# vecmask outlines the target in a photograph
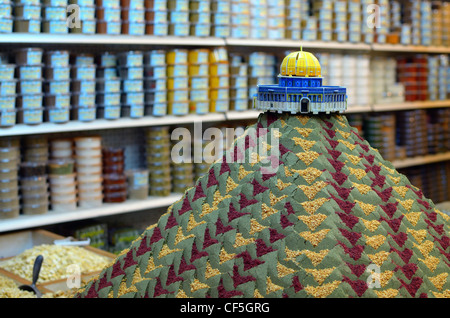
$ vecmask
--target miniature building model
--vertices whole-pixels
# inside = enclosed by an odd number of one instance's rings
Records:
[[[254,99],[254,108],[264,111],[297,113],[308,114],[312,114],[337,112],[342,113],[347,109],[347,103],[346,88],[338,86],[322,86],[321,67],[319,61],[313,54],[301,50],[291,53],[284,58],[280,67],[279,81],[278,85],[258,85],[257,93]]]

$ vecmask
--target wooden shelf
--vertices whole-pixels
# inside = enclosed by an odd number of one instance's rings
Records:
[[[428,46],[418,45],[386,44],[379,44],[375,43],[371,45],[371,51],[382,52],[394,52],[417,53],[421,53],[442,54],[446,54],[450,53],[450,47],[442,46]]]
[[[393,111],[411,110],[416,109],[424,109],[437,108],[450,107],[450,100],[438,100],[436,101],[423,101],[407,102],[391,104],[374,104],[372,107],[372,111],[376,112]]]
[[[439,162],[450,160],[450,152],[445,152],[447,153],[442,153],[416,157],[408,158],[400,160],[396,160],[392,161],[392,163],[396,169],[398,169],[416,166],[421,165],[429,164]]]
[[[122,203],[106,203],[99,207],[93,208],[81,208],[71,211],[65,211],[61,212],[49,211],[48,213],[39,215],[19,215],[19,217],[10,219],[0,220],[0,233],[11,231],[20,230],[74,221],[105,216],[141,211],[145,210],[165,207],[169,206],[181,198],[182,194],[172,194],[166,197],[150,197],[146,200],[129,200]]]

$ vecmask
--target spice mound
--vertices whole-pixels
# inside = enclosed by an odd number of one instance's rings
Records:
[[[67,269],[72,265],[78,265],[82,274],[100,270],[111,261],[105,257],[78,246],[61,246],[57,245],[43,244],[26,250],[20,254],[4,261],[0,261],[0,267],[10,272],[30,281],[32,280],[32,270],[35,259],[38,255],[42,255],[44,259],[41,269],[38,283],[43,283],[66,278],[72,273]]]
[[[0,276],[0,298],[36,298],[35,294],[29,291],[20,290],[17,284],[12,280],[6,277]],[[65,291],[59,291],[52,293],[47,293],[42,296],[42,298],[70,298],[75,293],[76,289]]]

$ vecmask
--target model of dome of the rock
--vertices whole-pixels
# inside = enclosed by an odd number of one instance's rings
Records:
[[[95,278],[80,289],[76,297],[194,297],[198,298],[259,297],[450,297],[450,217],[436,209],[432,201],[428,199],[360,136],[343,115],[293,115],[289,113],[263,113],[232,146],[233,156],[226,156],[211,165],[208,173],[202,177],[152,225]],[[276,131],[278,150],[278,164],[272,173],[263,172],[264,159],[254,148],[263,137],[262,144],[269,154],[274,144],[267,134],[271,131]],[[238,158],[253,158],[253,161],[242,160]]]

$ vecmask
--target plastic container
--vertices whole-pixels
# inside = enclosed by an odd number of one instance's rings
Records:
[[[95,148],[96,150],[101,148],[102,144],[102,139],[101,137],[93,136],[91,137],[78,137],[74,138],[75,146],[78,148]]]
[[[108,105],[110,106],[102,105],[98,105],[97,110],[97,118],[112,120],[114,120],[120,118],[121,112],[121,106],[119,105]]]
[[[97,33],[100,34],[120,34],[121,32],[121,22],[111,21],[97,20],[97,26],[96,24]]]
[[[16,206],[8,208],[1,206],[0,209],[0,219],[7,219],[19,217],[20,211],[19,205],[16,205]]]
[[[80,198],[78,203],[80,208],[91,208],[100,207],[103,203],[103,196],[104,195],[96,197],[87,199],[85,198],[81,199]]]
[[[3,17],[1,18],[0,19],[0,33],[12,33],[13,31],[13,19],[11,18]]]
[[[145,33],[148,35],[163,36],[165,36],[169,34],[169,24],[167,23],[160,23],[162,22],[157,23],[151,22],[147,22],[146,25]]]
[[[114,203],[125,202],[127,199],[127,191],[121,191],[123,192],[106,193],[103,198],[104,202],[109,203]]]
[[[61,202],[66,202],[76,200],[76,193],[74,190],[73,192],[63,193],[56,193],[52,192],[51,195],[51,199],[52,201]]]
[[[75,181],[75,174],[68,174],[66,175],[49,175],[49,182],[51,187],[56,186],[68,186],[72,185]]]
[[[41,31],[41,19],[30,19],[16,18],[15,17],[13,26],[14,32],[25,33],[30,33],[34,34],[42,32]]]
[[[75,150],[76,157],[97,157],[101,155],[101,149],[99,148],[84,148],[76,147]]]
[[[42,68],[43,64],[39,65],[18,65],[16,69],[17,73],[17,78],[22,80],[23,79],[41,79],[42,77]]]
[[[18,197],[18,187],[16,187],[14,188],[1,189],[0,191],[0,200],[14,199]]]
[[[40,5],[20,4],[21,3],[14,5],[14,17],[16,18],[31,19],[36,19],[34,20],[40,19],[41,15],[41,7]]]
[[[96,183],[101,184],[103,180],[102,175],[103,174],[82,174],[78,173],[77,176],[78,184],[85,183]]]
[[[54,175],[70,175],[74,173],[74,160],[70,159],[53,159],[48,162],[48,170],[49,174]]]
[[[102,189],[101,181],[99,182],[83,182],[78,184],[78,191],[81,192],[88,192],[92,190]]]
[[[48,193],[44,193],[46,194],[28,195],[22,195],[22,203],[25,204],[48,204],[48,197],[49,197]],[[17,201],[18,203],[18,198]]]
[[[88,122],[92,121],[96,119],[96,109],[95,105],[91,105],[93,106],[77,107],[73,107],[72,110],[72,119],[84,122]]]
[[[63,20],[43,20],[42,23],[42,32],[46,33],[57,34],[66,34],[70,31],[67,25],[67,20],[65,19],[61,19]]]
[[[43,95],[42,93],[40,94],[34,94],[18,95],[16,98],[16,106],[17,108],[28,109],[32,109],[30,108],[37,109],[42,108],[43,102]]]
[[[102,164],[102,157],[100,156],[96,156],[98,157],[76,157],[75,160],[77,165],[85,166],[94,165],[98,165]]]
[[[16,118],[18,123],[33,125],[42,123],[43,121],[44,108],[32,108],[26,109],[22,108],[18,108],[17,111],[17,116]]]
[[[14,80],[15,64],[0,64],[0,79],[3,80]]]
[[[17,188],[19,184],[18,179],[16,178],[12,179],[6,179],[0,180],[0,190],[8,189],[13,188]]]
[[[0,96],[0,109],[6,110],[7,109],[12,109],[15,107],[16,101],[16,95],[7,95],[5,96]]]
[[[76,200],[66,201],[68,202],[52,200],[51,205],[51,207],[52,211],[59,212],[71,211],[76,210],[77,206]]]
[[[80,23],[80,27],[73,27],[69,29],[71,33],[93,34],[97,33],[96,32],[97,22],[94,18],[93,20],[81,20]]]
[[[77,173],[84,174],[98,174],[102,172],[102,165],[81,165],[77,164]]]
[[[20,165],[20,174],[21,178],[27,178],[41,176],[45,176],[46,174],[46,165],[45,163],[35,162],[22,162]]]
[[[72,87],[72,92],[75,92],[81,94],[85,94],[88,95],[84,97],[93,99],[92,98],[91,96],[95,93],[96,89],[96,81],[91,79],[86,80],[84,79],[82,80],[72,80],[72,84],[71,89]],[[95,96],[94,95],[93,100],[95,100]],[[78,96],[78,99],[80,99],[80,96]],[[81,96],[82,97],[85,95]]]
[[[121,110],[121,117],[138,118],[142,118],[145,114],[145,108],[144,104],[134,104],[132,105],[122,105]]]
[[[103,175],[103,181],[104,185],[110,185],[114,184],[115,185],[119,185],[126,184],[126,179],[127,179],[125,174],[107,174]]]
[[[97,198],[102,196],[102,187],[97,186],[97,188],[91,189],[87,191],[83,191],[79,190],[78,196],[80,200],[88,200]]]
[[[26,204],[22,205],[22,214],[27,215],[37,215],[46,214],[48,211],[49,204],[48,203],[45,203],[41,204]]]
[[[72,106],[75,107],[84,107],[95,106],[96,99],[96,95],[93,93],[72,93]],[[94,87],[95,90],[95,84],[93,87]]]

